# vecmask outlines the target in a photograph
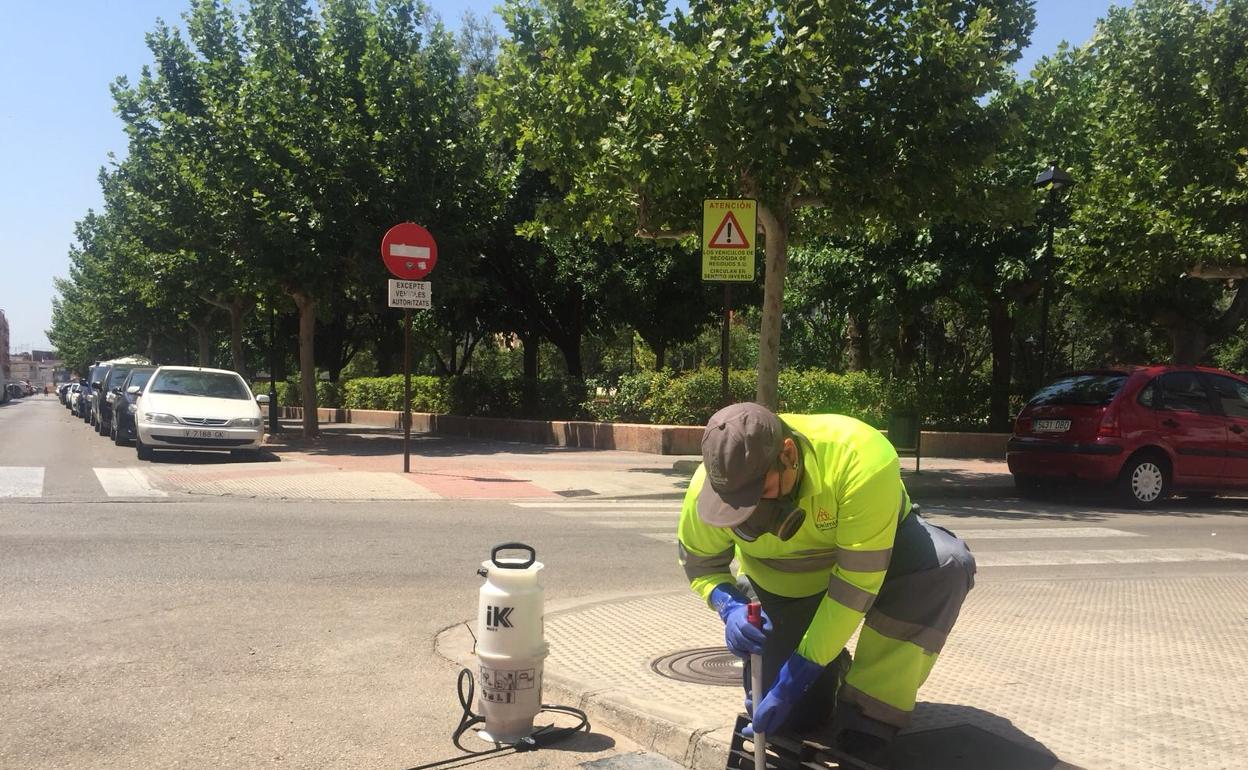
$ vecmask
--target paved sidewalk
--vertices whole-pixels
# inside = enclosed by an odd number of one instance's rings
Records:
[[[913,724],[897,739],[889,766],[895,770],[1138,770],[1180,767],[1228,770],[1242,766],[1242,682],[1228,676],[1227,663],[1248,657],[1248,638],[1225,631],[1234,622],[1234,595],[1248,601],[1248,577],[1226,576],[1215,581],[1224,611],[1215,608],[1208,581],[1178,579],[1168,584],[1162,622],[1151,612],[1124,612],[1123,608],[1153,606],[1158,601],[1156,586],[1127,580],[1096,584],[1065,580],[1037,580],[1018,586],[981,579],[928,683],[922,689]],[[543,701],[586,709],[592,721],[627,734],[643,746],[696,770],[724,770],[734,716],[743,709],[738,664],[724,649],[722,624],[689,591],[683,590],[653,595],[624,597],[547,611],[545,625],[550,654],[545,665]],[[655,673],[656,660],[673,652],[700,658],[708,670],[728,680],[720,686],[671,680]],[[473,640],[465,623],[443,631],[436,642],[439,654],[474,671]],[[1176,627],[1190,643],[1174,644]]]
[[[269,438],[261,461],[237,463],[225,455],[202,453],[163,453],[147,469],[162,490],[190,494],[285,499],[374,500],[629,498],[680,498],[701,458],[696,456],[665,456],[626,451],[582,449],[418,434],[411,436],[411,473],[402,473],[402,432],[344,424],[323,424],[321,438],[309,442],[301,438],[295,422],[288,421],[283,432]],[[1011,480],[1003,462],[924,458],[922,474],[913,472],[913,458],[903,459],[903,476],[916,501],[938,497],[997,497],[1014,493]]]

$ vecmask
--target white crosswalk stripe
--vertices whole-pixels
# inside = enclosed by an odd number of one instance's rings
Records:
[[[977,547],[975,554],[979,567],[1009,567],[1240,561],[1248,561],[1248,554],[1204,548],[1151,548],[1145,547],[1125,549],[989,550]],[[633,532],[637,535],[668,544],[677,543],[676,527],[681,500],[618,501],[600,500],[579,500],[552,502],[513,502],[519,508],[539,509],[549,514],[608,529]],[[1131,539],[1146,538],[1146,534],[1102,526],[1041,526],[1027,525],[963,529],[955,524],[948,525],[970,544],[992,541]]]
[[[168,497],[168,492],[153,488],[144,470],[137,468],[94,468],[95,474],[108,497]]]
[[[975,552],[976,562],[979,567],[1067,566],[1072,565],[1164,563],[1181,562],[1238,561],[1248,560],[1248,554],[1244,554],[1213,549],[1194,548],[1142,549],[1098,549],[1079,551],[1011,551]]]
[[[1140,533],[1101,527],[1009,527],[1011,528],[975,529],[963,530],[959,528],[953,528],[958,535],[967,541],[980,540],[1019,539],[1042,538],[1040,539],[1131,537],[1141,537]]]
[[[41,467],[0,467],[0,498],[16,497],[21,498],[34,498],[41,497],[43,493],[45,469]]]
[[[144,498],[167,497],[168,493],[154,485],[148,471],[142,468],[91,468],[104,496],[111,498]],[[66,495],[47,483],[48,469],[43,467],[0,466],[0,499],[11,498],[25,498],[62,497]],[[85,492],[80,485],[69,496],[85,495],[91,498],[99,497],[99,492]]]

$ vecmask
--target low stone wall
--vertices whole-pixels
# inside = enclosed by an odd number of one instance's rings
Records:
[[[625,450],[666,455],[699,455],[702,426],[683,426],[572,421],[550,421],[470,417],[416,412],[412,416],[412,432],[427,433],[570,447]],[[921,453],[923,457],[1003,459],[1010,434],[923,431],[921,441]],[[395,411],[340,409],[317,409],[318,421],[355,424],[402,430],[402,413]],[[302,419],[302,408],[285,406],[282,411],[285,418]]]

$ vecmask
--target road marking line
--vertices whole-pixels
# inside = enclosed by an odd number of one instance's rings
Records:
[[[1120,537],[1142,537],[1142,534],[1102,527],[1014,527],[974,530],[964,530],[954,529],[955,534],[967,540],[1010,539],[1049,538],[1097,538]]]
[[[0,498],[9,497],[41,497],[43,493],[45,467],[0,467]]]
[[[674,531],[672,532],[638,533],[642,535],[642,536],[662,542],[674,544],[677,542],[677,535]]]
[[[588,511],[558,510],[546,511],[548,514],[564,518],[571,518],[591,521],[595,519],[610,518],[633,518],[656,517],[661,516],[674,524],[679,518],[679,509],[662,510],[656,509],[626,509],[624,510],[594,510]]]
[[[142,469],[136,468],[94,468],[95,475],[108,497],[168,497],[168,492],[153,488],[150,481]]]
[[[647,518],[643,518],[632,520],[606,521],[598,521],[586,522],[594,525],[616,529],[644,529],[669,528],[674,531],[677,521],[674,517],[665,519]]]
[[[665,500],[640,502],[631,501],[611,502],[607,501],[599,502],[515,502],[511,504],[521,507],[530,508],[561,509],[610,509],[633,508],[644,508],[680,511],[682,500]]]
[[[1172,549],[1137,549],[1074,551],[1000,551],[975,553],[976,565],[983,567],[1064,566],[1071,565],[1119,564],[1237,561],[1248,561],[1248,554],[1201,548],[1176,548]]]

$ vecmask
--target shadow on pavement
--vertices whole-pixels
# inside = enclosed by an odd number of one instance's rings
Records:
[[[282,433],[270,437],[266,447],[278,451],[285,449],[321,456],[347,455],[356,456],[372,456],[403,455],[403,435],[388,428],[371,428],[355,425],[345,426],[350,432],[322,424],[320,437],[309,440],[302,437],[297,426],[285,427]],[[561,454],[589,456],[602,451],[597,449],[507,442],[494,439],[477,439],[413,433],[411,437],[411,454],[427,457],[450,458],[464,456],[499,454],[524,455],[540,455]]]
[[[153,453],[151,462],[157,464],[212,465],[246,465],[281,462],[281,458],[265,448],[256,456],[247,458],[241,458],[235,457],[224,451],[166,450],[157,449]]]
[[[1076,766],[1063,762],[1037,740],[1017,728],[1009,720],[994,714],[968,706],[920,702],[916,707],[916,718],[925,717],[954,725],[900,734],[888,751],[889,767],[895,770],[1049,770],[1077,770]]]

